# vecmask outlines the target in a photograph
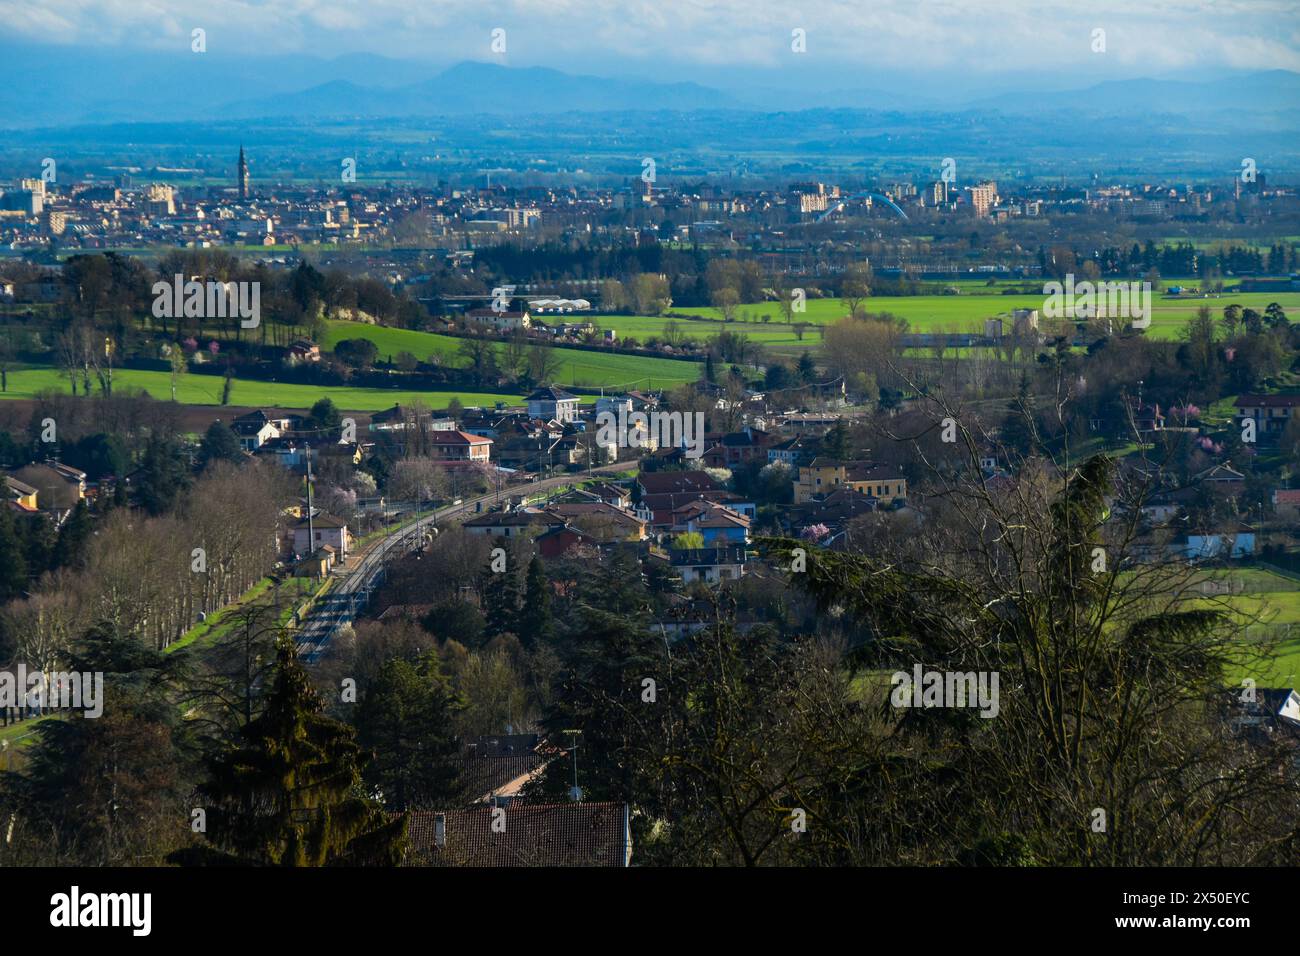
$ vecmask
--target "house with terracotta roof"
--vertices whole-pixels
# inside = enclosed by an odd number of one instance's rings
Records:
[[[659,403],[659,399],[657,395],[634,390],[626,393],[626,397],[632,402],[632,411],[648,411],[658,407]]]
[[[705,436],[706,449],[702,456],[703,461],[710,467],[730,468],[747,464],[754,461],[767,461],[767,448],[775,443],[774,435],[747,425],[743,430],[724,434]]]
[[[696,500],[674,509],[672,531],[679,533],[699,533],[705,545],[710,547],[729,544],[745,544],[749,542],[750,518],[720,503],[704,500]]]
[[[641,472],[637,480],[641,495],[673,494],[722,491],[722,486],[704,471],[700,470],[681,471]]]
[[[1300,489],[1289,490],[1285,489],[1275,489],[1272,493],[1272,502],[1276,517],[1281,521],[1300,522]]]
[[[544,804],[523,804],[515,802],[507,806],[484,806],[466,810],[414,811],[408,813],[408,843],[404,866],[539,867],[630,867],[632,848],[629,807],[623,803],[607,802]]]
[[[579,552],[594,553],[600,546],[601,542],[583,529],[567,524],[552,527],[537,536],[534,540],[539,552],[544,559],[553,559]]]
[[[644,541],[647,536],[645,521],[633,513],[602,501],[589,502],[559,502],[547,505],[544,511],[562,518],[568,523],[583,529],[587,533],[601,542],[620,541]]]
[[[434,430],[427,437],[430,447],[431,457],[441,461],[468,462],[489,462],[493,442],[491,438],[469,434],[459,430]]]
[[[724,505],[732,510],[751,519],[756,516],[756,507],[753,502],[724,489],[713,491],[669,493],[644,495],[634,509],[634,513],[653,528],[659,530],[670,530],[676,522],[675,511],[691,502],[708,501]]]
[[[537,733],[482,735],[464,745],[462,756],[461,782],[468,797],[477,803],[495,806],[507,805],[517,797],[525,784],[536,777],[545,768],[546,760],[542,753],[542,740]]]

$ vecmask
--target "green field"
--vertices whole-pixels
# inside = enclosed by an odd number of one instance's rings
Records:
[[[596,316],[591,319],[602,328],[615,328],[621,338],[634,337],[643,342],[651,336],[661,336],[667,322],[675,322],[681,335],[702,340],[715,337],[723,329],[748,335],[753,341],[779,348],[815,348],[821,343],[817,328],[807,329],[802,342],[797,338],[792,325],[785,323],[780,309],[774,301],[738,306],[736,322],[723,323],[721,311],[710,307],[676,308],[676,317],[650,316]],[[866,299],[864,308],[871,313],[889,313],[906,319],[912,332],[982,332],[984,319],[1008,315],[1012,309],[1044,309],[1044,295],[1001,295],[977,282],[964,288],[962,280],[952,284],[964,289],[961,295],[873,297]],[[1292,315],[1300,316],[1300,292],[1227,294],[1213,299],[1180,298],[1176,300],[1153,294],[1151,337],[1172,341],[1200,307],[1208,305],[1217,318],[1225,306],[1235,304],[1262,312],[1269,303],[1278,302]],[[795,319],[816,326],[835,322],[849,313],[842,298],[808,299],[806,311]]]
[[[419,401],[432,408],[445,407],[454,397],[465,406],[491,406],[497,403],[521,404],[521,394],[363,388],[305,385],[235,379],[229,404],[247,406],[272,406],[290,409],[307,409],[322,397],[329,396],[338,408],[347,411],[373,411],[389,408],[394,404]],[[51,367],[33,367],[8,373],[8,388],[0,397],[11,399],[33,398],[43,391],[52,390],[66,393],[70,391],[67,378]],[[224,381],[220,376],[186,374],[178,382],[177,397],[181,403],[195,405],[220,405]],[[114,374],[114,389],[147,391],[154,399],[170,399],[170,374],[163,372],[118,369]]]
[[[655,389],[698,380],[701,375],[700,365],[695,362],[557,347],[554,350],[559,360],[554,380],[556,384]],[[331,321],[325,339],[320,343],[323,349],[332,349],[340,340],[362,338],[375,342],[382,360],[406,351],[423,361],[435,355],[444,365],[461,368],[466,363],[459,353],[463,340],[457,337],[342,321]],[[504,343],[496,343],[495,350],[499,361],[505,349]]]
[[[1243,568],[1211,573],[1209,577],[1220,579],[1228,577],[1242,588],[1242,592],[1218,599],[1206,599],[1193,604],[1207,607],[1222,607],[1222,602],[1241,613],[1249,631],[1246,636],[1248,640],[1259,640],[1269,636],[1278,641],[1267,672],[1260,675],[1255,667],[1244,666],[1232,676],[1236,679],[1251,677],[1261,686],[1300,686],[1300,581],[1260,568]]]

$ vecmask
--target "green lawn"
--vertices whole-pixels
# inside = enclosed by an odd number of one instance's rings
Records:
[[[628,388],[659,388],[699,380],[702,370],[697,362],[555,347],[553,351],[559,360],[555,383],[583,386],[620,386]],[[331,349],[342,339],[363,338],[374,342],[383,360],[404,351],[423,361],[434,355],[445,365],[462,368],[465,363],[459,352],[464,340],[453,336],[384,327],[344,321],[331,321],[321,348]],[[499,362],[505,349],[504,342],[498,342],[495,349]]]
[[[1255,679],[1259,686],[1281,685],[1300,686],[1300,581],[1260,568],[1235,568],[1227,570],[1209,572],[1207,576],[1216,580],[1229,578],[1242,587],[1241,592],[1219,599],[1243,614],[1243,623],[1251,627],[1245,638],[1252,641],[1262,639],[1261,629],[1279,641],[1266,672],[1258,673],[1259,667],[1245,662],[1232,675],[1235,681],[1246,676]],[[1222,607],[1213,598],[1192,603]]]
[[[62,714],[57,712],[12,723],[6,727],[0,728],[0,741],[8,742],[10,748],[22,748],[29,747],[37,742],[36,729],[43,723],[47,721],[61,718]],[[0,761],[0,767],[4,767],[4,763]]]
[[[309,409],[320,397],[329,396],[343,411],[376,411],[401,403],[420,401],[432,408],[445,407],[454,397],[465,406],[492,406],[498,403],[521,404],[522,394],[363,388],[340,386],[316,386],[235,379],[229,404],[245,406],[273,406],[292,409]],[[8,390],[0,394],[0,398],[34,398],[40,391],[52,390],[68,393],[68,380],[52,367],[33,367],[8,373]],[[176,394],[180,403],[194,405],[220,405],[224,381],[219,376],[187,374],[181,377]],[[155,398],[165,400],[170,397],[170,374],[163,372],[118,369],[114,374],[114,388],[146,391]]]
[[[233,603],[213,613],[203,622],[196,625],[175,641],[163,649],[163,653],[171,653],[200,643],[209,643],[229,628],[230,624],[228,620],[234,611],[248,602],[255,600],[267,593],[271,589],[272,583],[271,578],[264,578]]]
[[[821,344],[817,328],[807,329],[801,341],[774,301],[738,306],[736,321],[724,324],[719,310],[708,307],[673,308],[674,316],[593,316],[591,320],[604,329],[614,328],[621,338],[633,337],[643,342],[653,336],[662,336],[665,324],[675,322],[680,335],[699,340],[711,339],[724,330],[747,334],[753,341],[782,350],[815,348]],[[962,295],[882,296],[867,299],[865,307],[869,312],[890,313],[907,319],[912,332],[981,332],[985,318],[1008,315],[1012,309],[1044,309],[1044,295],[1003,295],[985,288],[981,280],[960,280],[953,284],[964,290]],[[1300,314],[1300,292],[1227,294],[1217,299],[1168,299],[1153,294],[1151,335],[1157,339],[1176,340],[1180,331],[1202,305],[1208,305],[1217,319],[1226,305],[1233,303],[1262,312],[1267,305],[1277,300],[1291,315]],[[795,317],[795,322],[806,322],[815,327],[835,322],[849,313],[842,298],[808,299],[806,312]]]

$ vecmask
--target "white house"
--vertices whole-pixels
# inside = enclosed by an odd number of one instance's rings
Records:
[[[547,421],[553,420],[561,423],[577,421],[579,402],[577,397],[555,386],[545,386],[537,389],[526,398],[529,416]]]
[[[311,518],[310,522],[305,518],[293,526],[293,551],[300,555],[309,555],[323,546],[330,546],[341,560],[345,558],[351,546],[351,535],[345,522],[341,519],[319,512]]]
[[[487,325],[499,331],[511,331],[517,329],[528,329],[531,323],[530,314],[526,311],[503,311],[499,312],[491,309],[474,309],[465,314],[472,321]]]

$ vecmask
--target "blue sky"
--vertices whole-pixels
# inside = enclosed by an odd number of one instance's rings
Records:
[[[364,52],[445,65],[468,59],[496,60],[511,65],[547,65],[571,72],[640,75],[732,85],[759,75],[779,75],[798,86],[869,86],[902,75],[922,81],[932,95],[976,85],[1024,85],[1026,78],[1056,88],[1079,87],[1095,80],[1135,76],[1194,76],[1235,70],[1300,69],[1300,4],[1293,0],[820,0],[812,4],[779,0],[241,0],[0,0],[0,32],[11,42],[187,51],[192,28],[206,29],[209,52],[282,54],[292,52],[328,57]],[[493,28],[506,30],[506,55],[494,56],[489,45]],[[791,30],[806,30],[807,53],[791,52]],[[1094,30],[1105,30],[1106,53],[1093,52]]]

